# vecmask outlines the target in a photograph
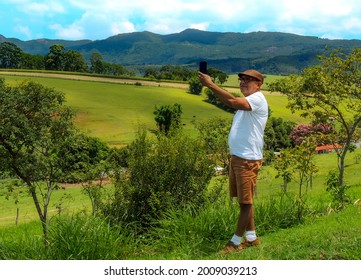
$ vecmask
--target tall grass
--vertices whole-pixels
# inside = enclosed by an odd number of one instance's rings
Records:
[[[29,259],[36,260],[41,260],[45,259],[54,260],[89,260],[126,259],[133,252],[136,245],[135,238],[131,232],[124,229],[111,227],[102,219],[91,216],[80,215],[55,217],[50,223],[49,240],[49,246],[45,249],[41,229],[39,222],[34,222],[18,227],[9,227],[0,231],[0,259],[25,260]]]
[[[49,234],[50,240],[50,246],[47,252],[47,259],[63,260],[67,260],[71,259],[76,260],[121,259],[125,259],[133,249],[131,246],[134,246],[134,237],[131,233],[119,228],[111,228],[104,219],[91,216],[86,216],[77,215],[69,217],[60,217],[52,221]]]
[[[103,219],[86,215],[60,216],[52,220],[50,226],[50,246],[45,250],[42,238],[40,223],[32,222],[25,225],[8,227],[0,230],[0,259],[11,259],[15,260],[26,259],[40,260],[45,259],[63,260],[118,259],[219,259],[223,258],[240,259],[361,259],[360,251],[361,239],[360,233],[361,227],[360,213],[361,209],[360,205],[349,205],[342,212],[328,214],[322,211],[317,219],[312,211],[305,211],[305,218],[301,224],[297,217],[297,205],[292,197],[282,196],[277,196],[257,202],[255,206],[257,231],[262,241],[261,245],[236,254],[231,254],[225,257],[217,254],[218,250],[227,242],[234,232],[239,208],[236,202],[221,194],[218,200],[214,200],[211,196],[206,206],[200,209],[194,206],[182,211],[175,207],[167,212],[162,219],[154,222],[152,228],[146,233],[142,235],[134,235],[128,228],[110,227]],[[361,189],[358,187],[357,196],[361,196]],[[306,209],[315,209],[313,204]]]

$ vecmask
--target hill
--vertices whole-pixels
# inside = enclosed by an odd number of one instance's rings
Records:
[[[163,35],[148,32],[137,32],[120,34],[106,39],[93,41],[87,40],[74,41],[41,39],[28,41],[6,38],[0,35],[0,42],[9,41],[14,43],[27,53],[45,55],[48,51],[51,44],[62,44],[68,49],[79,50],[88,60],[92,52],[99,52],[106,62],[121,64],[125,66],[166,65],[187,65],[195,68],[199,60],[209,60],[209,65],[230,73],[238,72],[240,69],[255,68],[267,74],[283,74],[298,73],[304,68],[315,64],[317,55],[324,53],[326,47],[334,48],[342,48],[346,53],[361,46],[361,40],[332,40],[315,37],[276,32],[254,32],[248,33],[226,32],[211,32],[192,29],[187,29],[179,33]]]

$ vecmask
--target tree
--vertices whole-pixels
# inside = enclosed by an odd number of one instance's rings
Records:
[[[330,144],[324,141],[327,141],[326,137],[321,137],[333,133],[333,127],[327,124],[324,124],[320,123],[315,125],[311,124],[300,124],[295,127],[290,134],[290,136],[293,140],[294,145],[298,145],[302,143],[306,137],[308,137],[312,135],[318,135],[320,136],[316,144],[319,145],[328,144]]]
[[[22,62],[20,67],[23,69],[32,69],[41,70],[45,69],[45,63],[44,56],[40,55],[33,55],[25,53],[23,53],[23,57]]]
[[[202,89],[203,87],[198,78],[196,77],[194,77],[190,79],[188,83],[189,83],[189,91],[191,94],[200,95],[202,93]]]
[[[78,51],[73,50],[69,50],[63,53],[63,69],[61,69],[65,71],[78,72],[87,72],[88,67],[84,58]]]
[[[0,68],[17,68],[21,65],[23,52],[22,51],[22,50],[13,43],[9,42],[2,42],[4,43],[0,43]]]
[[[211,67],[209,68],[208,69],[208,73],[214,80],[214,81],[219,83],[220,84],[224,84],[227,80],[228,78],[228,74],[227,76],[226,72],[220,70],[212,67]]]
[[[292,75],[269,84],[270,91],[278,91],[287,95],[289,103],[287,107],[291,108],[292,112],[299,111],[303,112],[302,116],[310,116],[314,119],[313,123],[322,123],[327,124],[333,127],[334,133],[329,135],[329,140],[334,146],[338,157],[339,183],[341,187],[344,183],[344,179],[345,159],[347,152],[352,151],[354,142],[360,138],[358,128],[361,122],[361,49],[354,49],[350,55],[343,54],[341,50],[332,51],[329,55],[323,55],[319,57],[320,65],[308,68],[303,71],[301,75]]]
[[[66,179],[69,171],[64,167],[81,166],[78,161],[83,159],[73,159],[71,166],[68,159],[73,157],[71,148],[76,143],[77,131],[74,127],[72,119],[74,114],[70,108],[64,105],[65,100],[64,94],[53,89],[45,87],[34,82],[26,82],[13,87],[6,85],[4,79],[0,79],[0,101],[2,105],[0,111],[0,163],[4,168],[22,180],[27,187],[31,195],[41,222],[46,246],[48,242],[48,209],[52,194],[58,187],[58,183]],[[89,157],[95,157],[91,152]]]
[[[63,49],[64,51],[64,46],[60,44],[56,44],[51,46],[48,54],[46,55],[45,60],[45,65],[47,70],[63,70],[63,62],[64,64],[63,58],[64,54]]]
[[[295,124],[290,121],[286,121],[281,118],[270,117],[267,122],[265,130],[265,134],[264,141],[265,143],[264,150],[279,151],[283,149],[290,148],[292,145],[292,139],[290,138],[290,134]]]
[[[308,187],[312,187],[312,179],[314,173],[318,172],[318,167],[314,164],[315,150],[315,142],[312,135],[304,140],[300,145],[282,151],[275,165],[277,172],[276,178],[280,176],[283,180],[283,189],[285,193],[287,189],[287,185],[293,178],[298,179],[299,189],[298,198],[298,218],[300,222],[303,217],[303,211],[304,207],[303,200],[303,187],[306,187],[307,192]]]
[[[177,129],[180,127],[181,119],[182,109],[180,104],[175,103],[171,106],[169,105],[155,106],[155,111],[153,112],[155,116],[155,120],[159,129],[160,132],[163,132],[167,136],[171,129]]]
[[[91,54],[90,59],[91,66],[90,69],[92,73],[100,74],[104,73],[105,69],[105,65],[104,64],[103,59],[100,53],[96,52],[95,52]]]

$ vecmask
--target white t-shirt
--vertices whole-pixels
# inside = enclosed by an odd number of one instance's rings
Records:
[[[260,160],[264,157],[262,151],[264,143],[264,131],[268,117],[268,104],[263,94],[259,91],[246,97],[252,109],[251,111],[238,110],[234,117],[228,139],[228,143],[230,148],[230,153],[241,158],[249,160]]]

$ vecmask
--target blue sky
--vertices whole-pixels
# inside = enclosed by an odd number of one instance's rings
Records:
[[[27,40],[43,38],[75,40],[82,39],[104,39],[116,34],[140,31],[149,31],[160,34],[167,34],[176,33],[188,28],[194,28],[208,31],[231,32],[276,31],[333,39],[361,39],[361,0],[229,0],[125,0],[0,0],[0,34],[6,37],[12,37]]]

